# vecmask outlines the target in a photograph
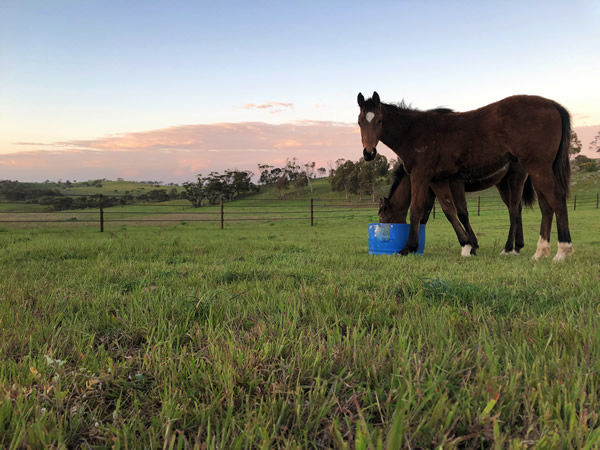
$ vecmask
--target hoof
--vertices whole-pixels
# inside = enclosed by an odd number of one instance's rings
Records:
[[[560,262],[567,258],[566,257],[571,255],[574,251],[573,250],[572,243],[563,243],[559,242],[558,246],[558,250],[557,253],[553,259],[554,262]]]
[[[550,255],[550,246],[549,241],[548,241],[544,239],[540,236],[539,240],[538,241],[536,252],[532,258],[532,259],[537,260],[538,260],[543,257],[546,257]]]
[[[471,256],[473,248],[470,244],[467,244],[463,246],[461,252],[461,256],[466,257],[467,257]]]

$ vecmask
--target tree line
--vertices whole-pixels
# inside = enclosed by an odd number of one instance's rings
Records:
[[[296,158],[286,160],[286,164],[281,167],[263,163],[258,164],[257,184],[252,181],[255,174],[248,170],[225,170],[224,173],[212,172],[206,176],[198,175],[196,182],[187,182],[183,184],[184,190],[183,197],[189,200],[196,208],[206,204],[213,205],[222,201],[231,201],[250,194],[259,192],[261,188],[270,186],[277,190],[281,199],[286,190],[293,186],[300,188],[308,186],[312,189],[311,180],[315,178],[317,174],[326,175],[326,168],[316,168],[316,162],[300,164]]]
[[[358,194],[362,200],[362,196],[372,196],[374,202],[378,184],[384,181],[389,181],[390,175],[390,164],[384,155],[377,154],[374,160],[367,162],[362,158],[356,162],[348,160],[340,159],[336,161],[336,168],[331,170],[329,177],[329,181],[333,191],[344,192],[347,200],[350,194]],[[398,162],[392,164],[395,167]]]
[[[77,209],[97,208],[99,204],[99,194],[73,196],[63,193],[57,188],[38,183],[27,183],[9,180],[0,180],[0,198],[6,201],[43,205],[54,211]],[[170,190],[164,189],[155,189],[136,195],[128,194],[117,196],[103,195],[102,202],[105,207],[145,202],[160,202],[182,198],[177,188],[173,186]],[[95,187],[103,187],[97,180],[84,185]],[[72,184],[68,180],[64,185],[68,187]]]

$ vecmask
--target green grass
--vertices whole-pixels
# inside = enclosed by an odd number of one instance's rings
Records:
[[[368,256],[366,223],[376,217],[375,207],[344,221],[318,219],[315,228],[304,222],[228,223],[222,232],[217,223],[191,223],[146,227],[109,223],[103,235],[93,227],[25,228],[2,227],[0,237],[0,447],[189,447],[227,448],[250,447],[422,448],[597,447],[600,443],[600,268],[598,227],[599,209],[580,209],[570,214],[575,253],[565,264],[531,260],[539,230],[538,208],[524,213],[526,246],[521,257],[501,257],[508,221],[506,211],[492,211],[471,218],[481,246],[478,257],[462,259],[453,231],[441,215],[428,224],[425,256]]]

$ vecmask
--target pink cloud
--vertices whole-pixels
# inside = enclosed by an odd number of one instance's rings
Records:
[[[355,125],[326,122],[305,121],[295,123],[274,125],[261,122],[226,123],[203,125],[187,125],[143,132],[127,133],[122,135],[86,140],[78,140],[55,142],[55,146],[66,148],[82,148],[98,150],[167,150],[173,149],[200,150],[273,150],[290,147],[296,147],[306,149],[317,149],[325,145],[337,147],[348,144],[361,145],[355,141],[359,129]]]
[[[268,103],[260,104],[246,104],[242,107],[245,109],[260,109],[281,108],[291,108],[293,107],[293,103],[285,102],[266,102]]]
[[[195,179],[197,174],[228,169],[240,169],[257,171],[257,163],[281,164],[287,158],[295,157],[301,162],[315,161],[318,167],[327,167],[339,158],[357,159],[363,154],[357,125],[352,124],[320,121],[304,121],[277,125],[257,122],[186,125],[84,140],[74,140],[46,143],[43,148],[50,146],[53,150],[26,151],[0,155],[0,179],[17,179],[24,180],[114,178],[152,179],[178,182]]]

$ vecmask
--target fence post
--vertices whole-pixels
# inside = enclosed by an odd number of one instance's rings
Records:
[[[573,209],[575,212],[576,208],[576,193],[574,196],[574,202]]]
[[[221,198],[220,203],[220,215],[221,225],[221,229],[224,229],[224,205],[223,198]]]
[[[313,198],[311,198],[310,203],[310,223],[312,227],[314,224],[314,203]]]
[[[480,196],[478,196],[477,209],[477,215],[480,216]]]
[[[597,193],[596,202],[596,207],[598,210],[599,206],[599,193]]]
[[[100,232],[104,232],[104,220],[103,201],[103,195],[101,194],[99,194],[99,202],[100,222]]]

